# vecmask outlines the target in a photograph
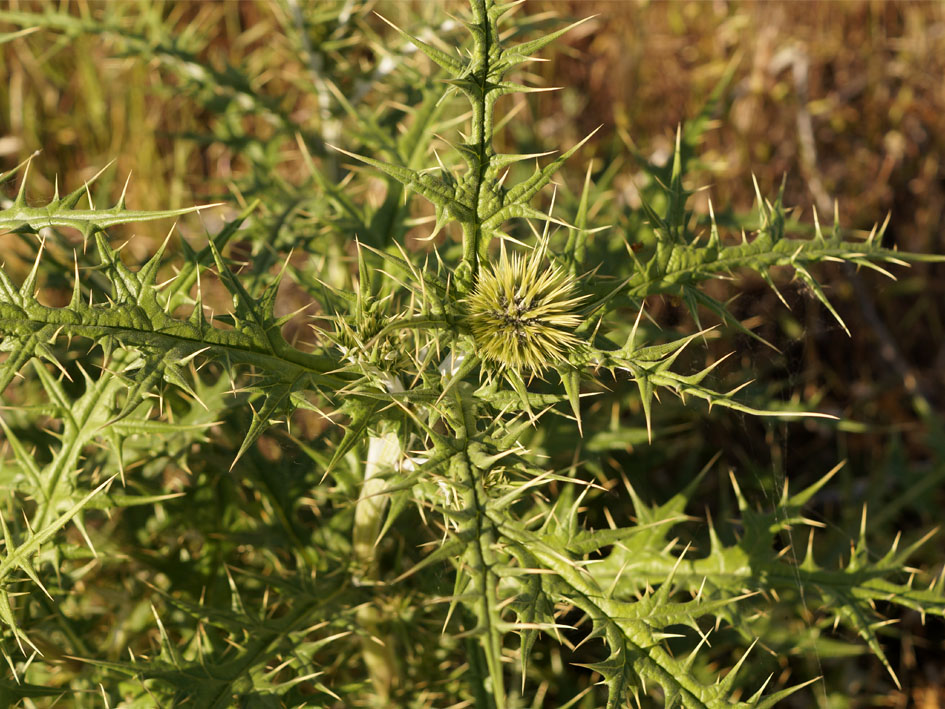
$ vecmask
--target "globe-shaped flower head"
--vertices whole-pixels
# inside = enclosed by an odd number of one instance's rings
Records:
[[[581,340],[572,333],[582,320],[575,309],[585,297],[575,295],[575,281],[564,269],[545,263],[545,243],[526,256],[520,253],[507,254],[503,240],[498,261],[481,269],[473,293],[467,298],[468,322],[479,356],[500,371],[510,369],[520,373],[524,370],[540,375],[546,367],[562,362],[568,350],[579,345]]]

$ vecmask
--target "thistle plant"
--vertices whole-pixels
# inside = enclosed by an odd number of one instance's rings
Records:
[[[676,432],[659,420],[660,410],[733,414],[827,422],[832,418],[798,401],[772,406],[744,386],[723,387],[719,363],[693,364],[696,350],[718,334],[756,336],[700,285],[751,270],[775,287],[773,269],[787,266],[837,321],[841,320],[814,274],[820,261],[844,262],[878,270],[943,258],[885,249],[880,228],[861,241],[840,228],[799,227],[777,195],[765,199],[758,187],[754,232],[732,236],[711,213],[700,219],[690,207],[687,173],[711,107],[677,133],[675,152],[666,164],[643,163],[651,178],[641,210],[623,215],[605,210],[611,174],[588,169],[581,189],[550,200],[551,181],[586,141],[555,156],[498,152],[501,97],[541,90],[519,82],[519,70],[575,24],[538,36],[514,3],[471,0],[461,19],[468,36],[456,52],[391,24],[389,39],[404,76],[363,92],[364,106],[336,85],[358,86],[362,70],[339,51],[372,36],[360,4],[285,5],[282,30],[307,57],[321,134],[294,125],[293,114],[236,69],[216,70],[148,4],[129,18],[106,7],[103,16],[82,20],[63,11],[0,13],[0,21],[21,27],[115,37],[116,52],[155,60],[188,80],[195,102],[212,111],[229,95],[218,129],[223,143],[250,153],[251,174],[233,185],[244,204],[216,234],[166,240],[139,266],[114,245],[110,231],[124,224],[184,217],[205,207],[147,212],[91,205],[92,183],[36,207],[26,204],[28,162],[0,179],[22,181],[0,224],[34,258],[23,276],[9,263],[0,272],[3,509],[0,560],[0,648],[8,670],[0,697],[17,706],[194,706],[617,707],[621,706],[772,707],[795,697],[824,697],[808,686],[830,671],[831,658],[865,647],[898,683],[882,643],[880,607],[945,616],[942,576],[909,564],[928,536],[872,554],[868,516],[849,547],[810,533],[806,554],[794,546],[818,525],[809,512],[840,466],[798,491],[789,474],[770,504],[753,504],[738,470],[730,471],[732,514],[701,521],[700,486],[717,463],[710,455],[669,499],[647,500],[643,448],[669,456]],[[662,330],[647,318],[648,299],[678,298],[698,325],[692,333]],[[308,171],[296,184],[278,177],[276,157],[290,142]],[[69,279],[69,301],[52,306],[37,294],[52,279]],[[246,116],[263,116],[271,127],[265,138],[241,132]],[[405,237],[419,226],[432,249],[413,248]],[[306,344],[287,335],[301,321],[315,336]],[[284,307],[287,292],[308,299],[302,312]],[[379,176],[386,190],[380,200],[364,197]],[[603,212],[633,231],[591,219]],[[430,62],[408,60],[408,43]],[[330,58],[340,75],[323,75]]]

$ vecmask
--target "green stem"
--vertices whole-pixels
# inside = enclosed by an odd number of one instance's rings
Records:
[[[497,562],[495,553],[496,529],[486,510],[488,494],[482,485],[481,477],[469,458],[468,451],[469,438],[476,433],[476,421],[468,416],[460,392],[453,390],[453,420],[452,425],[455,435],[464,445],[465,450],[452,459],[451,468],[452,477],[461,489],[462,507],[472,513],[472,518],[464,534],[470,539],[464,567],[473,580],[476,599],[477,631],[492,683],[491,690],[497,709],[505,709],[506,697],[502,664],[502,633],[500,629],[501,618],[496,590],[498,586],[498,578],[493,570]]]
[[[489,11],[494,4],[493,0],[475,0],[471,3],[472,21],[470,28],[473,33],[476,53],[473,79],[477,84],[474,95],[467,94],[470,100],[472,110],[471,125],[472,130],[471,141],[476,151],[475,158],[470,161],[474,176],[470,202],[475,213],[473,221],[463,224],[463,262],[466,270],[473,282],[478,273],[480,260],[486,258],[489,239],[484,237],[482,230],[481,203],[487,177],[487,172],[493,152],[493,119],[496,96],[490,90],[488,84],[493,47],[498,45],[497,29]]]

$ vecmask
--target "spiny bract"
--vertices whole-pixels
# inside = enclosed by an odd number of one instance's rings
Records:
[[[562,269],[544,263],[545,244],[526,257],[518,252],[508,256],[503,242],[499,261],[480,272],[474,291],[467,299],[468,321],[479,355],[488,362],[498,365],[498,369],[527,370],[540,374],[545,367],[563,360],[567,349],[577,346],[582,341],[571,332],[582,320],[574,309],[585,297],[574,296],[575,280]]]

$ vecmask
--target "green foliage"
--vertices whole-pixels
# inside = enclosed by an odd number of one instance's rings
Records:
[[[290,110],[260,95],[237,69],[206,66],[147,4],[137,33],[123,31],[118,17],[79,20],[63,12],[0,14],[6,23],[64,33],[117,34],[121,52],[163,62],[188,77],[197,99],[227,115],[263,117],[275,127],[262,149],[247,148],[255,170],[237,189],[254,200],[200,248],[168,238],[141,266],[126,261],[108,229],[202,210],[131,211],[122,197],[112,209],[94,209],[89,184],[36,208],[25,204],[26,169],[16,199],[0,213],[0,226],[34,251],[33,265],[18,286],[10,266],[0,272],[0,391],[4,392],[0,580],[1,650],[9,670],[0,694],[9,704],[95,706],[102,694],[109,706],[341,706],[614,707],[652,702],[685,707],[772,707],[817,679],[815,675],[769,681],[776,664],[754,659],[756,643],[776,655],[855,652],[856,636],[895,678],[882,644],[878,603],[945,616],[944,582],[908,570],[920,541],[871,556],[866,516],[849,553],[809,541],[805,556],[792,552],[810,506],[831,475],[762,509],[748,502],[732,474],[739,522],[694,524],[703,473],[661,505],[646,501],[607,452],[632,445],[672,446],[673,431],[654,420],[660,390],[745,414],[832,419],[798,405],[775,406],[719,384],[715,363],[693,365],[692,349],[719,333],[755,335],[701,285],[753,270],[775,288],[773,269],[787,266],[839,322],[813,267],[827,260],[871,268],[943,259],[883,248],[880,230],[858,241],[840,229],[794,230],[781,198],[757,196],[757,230],[730,239],[711,213],[701,222],[691,210],[687,174],[706,115],[679,131],[670,163],[645,166],[652,178],[631,232],[591,221],[613,175],[588,173],[580,194],[556,209],[545,188],[584,141],[555,157],[497,153],[500,97],[539,90],[510,77],[576,23],[528,41],[517,41],[528,23],[512,16],[517,4],[472,0],[463,21],[469,37],[458,52],[392,28],[437,67],[386,87],[399,99],[373,112],[359,108],[322,72],[310,39],[319,27],[343,46],[351,3],[286,9],[312,56],[314,92],[347,120],[335,151],[294,124]],[[690,333],[663,332],[645,320],[647,300],[678,297],[698,325],[706,315],[719,323]],[[287,137],[306,149],[308,179],[291,185],[266,171]],[[301,315],[281,307],[287,290],[305,294],[316,339],[303,347],[286,334]],[[43,283],[71,277],[69,302],[48,306],[40,296]],[[413,228],[432,221],[433,252],[403,245]],[[616,411],[639,413],[629,427],[583,399],[612,396]],[[233,146],[258,140],[229,121]],[[371,201],[363,192],[381,174],[384,197]],[[339,152],[362,164],[351,172],[337,163]],[[433,142],[461,125],[455,144]]]

